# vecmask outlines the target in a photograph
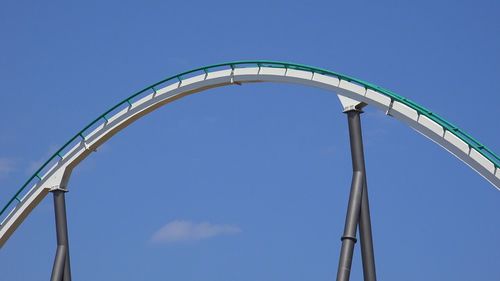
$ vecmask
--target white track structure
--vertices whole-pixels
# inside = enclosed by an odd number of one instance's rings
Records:
[[[258,82],[276,82],[300,84],[324,89],[333,92],[339,96],[345,108],[347,98],[359,106],[372,105],[380,109],[386,114],[404,122],[422,134],[435,142],[464,162],[495,186],[500,189],[500,169],[493,163],[455,135],[427,117],[406,105],[376,91],[342,79],[305,70],[267,67],[247,67],[219,70],[179,80],[156,91],[132,103],[127,107],[119,111],[97,127],[88,135],[62,156],[60,160],[45,173],[39,182],[34,185],[19,201],[20,203],[6,216],[0,227],[0,248],[4,244],[21,223],[47,194],[53,189],[66,189],[72,170],[83,160],[111,137],[138,119],[159,108],[171,102],[190,94],[200,92],[207,89],[229,85]]]

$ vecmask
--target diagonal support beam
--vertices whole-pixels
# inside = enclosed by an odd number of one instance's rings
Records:
[[[369,206],[366,177],[360,117],[362,111],[355,107],[346,109],[348,120],[352,162],[353,172],[353,176],[343,237],[341,238],[342,244],[337,275],[337,281],[349,281],[354,247],[356,240],[356,232],[358,224],[360,228],[361,247],[364,279],[366,281],[376,281],[376,277],[374,255]]]
[[[363,273],[365,281],[376,281],[376,276],[375,263],[373,241],[372,237],[371,224],[368,195],[366,179],[366,173],[365,173],[361,206],[361,209],[359,223],[359,228],[362,260],[363,266]]]
[[[66,247],[62,245],[58,245],[57,247],[56,254],[54,261],[51,277],[51,281],[63,281],[65,262],[67,254],[66,251]]]
[[[357,242],[356,235],[358,221],[359,217],[363,186],[363,176],[361,172],[355,171],[352,178],[351,190],[349,198],[348,208],[344,230],[344,232],[341,238],[342,244],[337,274],[337,281],[348,281],[350,276],[353,254],[355,243]]]

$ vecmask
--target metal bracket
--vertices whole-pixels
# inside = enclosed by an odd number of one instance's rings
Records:
[[[63,187],[59,186],[61,185],[57,185],[52,187],[51,187],[49,192],[61,191],[65,193],[70,191],[67,188]]]
[[[342,105],[344,113],[353,110],[359,111],[363,112],[361,110],[366,104],[357,100],[338,94],[339,95],[337,95]]]

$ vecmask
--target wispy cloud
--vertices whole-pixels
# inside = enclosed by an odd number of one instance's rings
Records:
[[[155,243],[169,243],[185,241],[196,241],[224,235],[234,235],[240,233],[241,229],[238,227],[233,225],[217,224],[213,224],[206,222],[197,223],[183,220],[174,220],[176,221],[169,222],[153,234],[151,241]]]
[[[15,162],[14,160],[7,158],[0,158],[0,179],[7,177],[10,173],[14,170]]]

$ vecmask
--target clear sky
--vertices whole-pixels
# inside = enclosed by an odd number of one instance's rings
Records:
[[[500,149],[499,111],[500,97],[500,1],[494,1],[84,1],[43,1],[3,0],[0,7],[0,203],[4,204],[31,174],[52,153],[81,128],[124,97],[160,79],[198,66],[234,60],[251,59],[281,60],[312,65],[351,75],[390,89],[421,104],[458,125],[498,153]],[[166,280],[189,281],[335,280],[351,175],[346,119],[336,96],[322,90],[293,85],[261,84],[214,89],[179,100],[149,115],[114,137],[73,172],[67,197],[73,280]],[[378,280],[500,280],[500,192],[464,164],[405,125],[370,107],[362,115]],[[47,196],[0,251],[0,279],[8,281],[49,279],[56,247],[52,200]],[[359,247],[355,251],[352,280],[362,280]]]

